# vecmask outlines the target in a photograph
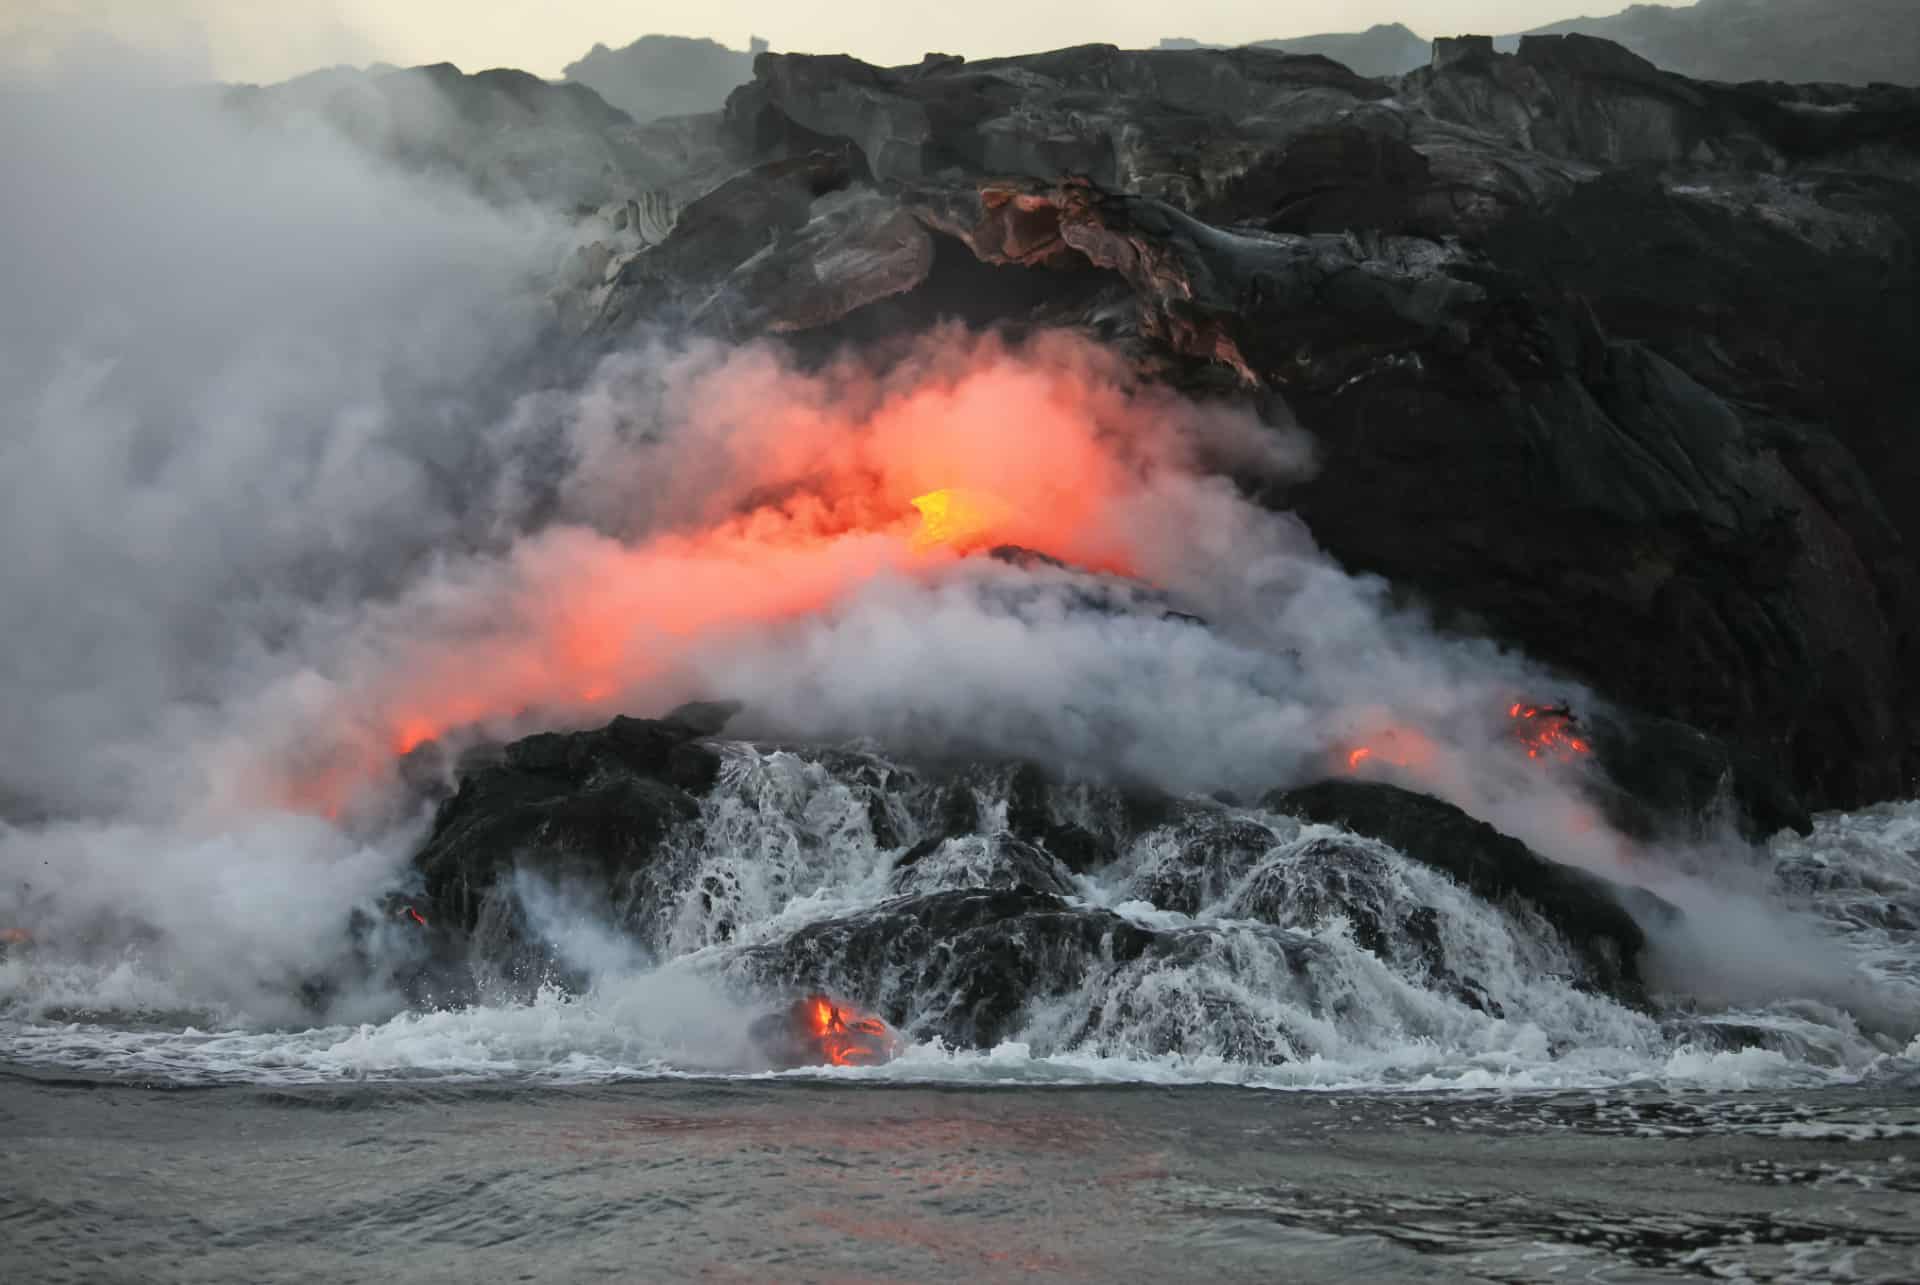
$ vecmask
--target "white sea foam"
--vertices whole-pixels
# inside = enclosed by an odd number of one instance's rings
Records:
[[[1127,894],[1140,860],[1122,861],[1111,876],[1080,880],[1083,898],[1158,931],[1208,932],[1207,944],[1171,966],[1096,969],[1083,986],[1031,1004],[1008,1037],[989,1051],[958,1051],[922,1041],[884,1067],[814,1069],[783,1074],[856,1081],[998,1085],[1131,1083],[1218,1084],[1297,1090],[1555,1090],[1629,1085],[1740,1091],[1915,1080],[1920,1074],[1920,1038],[1891,1046],[1861,1031],[1845,1012],[1797,998],[1666,1022],[1574,986],[1555,966],[1553,937],[1379,845],[1380,896],[1436,908],[1447,958],[1471,973],[1484,998],[1479,1008],[1358,946],[1344,918],[1292,929],[1316,951],[1304,981],[1265,953],[1273,925],[1233,918],[1235,890],[1296,860],[1331,832],[1272,819],[1273,848],[1224,893],[1191,915],[1156,908]],[[723,907],[681,911],[672,931],[693,948],[662,967],[603,943],[580,947],[601,969],[582,995],[545,990],[526,1003],[396,1015],[379,1022],[299,1028],[252,1024],[236,1011],[201,1004],[132,955],[86,965],[38,963],[29,953],[0,964],[0,1061],[144,1079],[291,1084],[370,1080],[509,1080],[572,1085],[651,1076],[759,1076],[744,1030],[759,1009],[719,982],[736,953],[816,920],[882,901],[894,851],[875,845],[864,795],[815,759],[735,747],[727,782],[707,806],[730,819],[716,841],[753,853],[761,888]],[[1782,893],[1892,995],[1911,985],[1912,930],[1888,924],[1916,908],[1902,890],[1920,887],[1920,806],[1822,817],[1814,836],[1772,846]],[[1227,1012],[1284,1042],[1286,1060],[1262,1062],[1226,1055],[1212,1027]],[[1137,1019],[1107,1022],[1095,1039],[1071,1040],[1095,1007],[1115,1011],[1131,1002]],[[739,941],[713,942],[701,916],[744,917]],[[1748,1047],[1720,1047],[1707,1038],[1715,1027],[1743,1031]],[[688,853],[689,869],[711,874],[725,852]],[[1185,1022],[1172,1052],[1154,1042],[1167,1022]],[[1804,895],[1811,871],[1827,881],[1817,896]]]

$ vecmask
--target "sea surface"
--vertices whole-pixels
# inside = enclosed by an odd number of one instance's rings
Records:
[[[14,1069],[0,1074],[0,1279],[21,1282],[273,1281],[796,1280],[1634,1281],[1683,1279],[1901,1281],[1920,1279],[1920,1090],[1860,1088],[1793,1093],[1558,1092],[1320,1093],[1217,1087],[945,1087],[819,1081],[647,1081],[580,1087],[382,1083],[285,1088],[140,1085]]]
[[[1813,836],[1776,839],[1744,890],[1695,889],[1697,986],[1638,1009],[1568,983],[1540,926],[1474,899],[1390,850],[1377,853],[1377,904],[1436,907],[1447,957],[1469,962],[1486,998],[1463,997],[1362,947],[1339,920],[1289,928],[1318,942],[1315,970],[1302,978],[1255,949],[1271,928],[1236,918],[1229,898],[1180,916],[1133,899],[1164,855],[1150,842],[1075,895],[1085,904],[1189,933],[1198,949],[1155,974],[1113,968],[1034,1009],[996,1048],[960,1051],[919,1039],[887,1066],[768,1071],[741,1061],[747,1020],[719,984],[753,944],[886,901],[894,858],[861,829],[866,807],[829,764],[743,751],[684,873],[699,886],[725,875],[732,898],[667,924],[677,938],[638,964],[627,945],[555,922],[556,939],[596,963],[590,985],[455,1009],[301,1021],[242,1011],[222,988],[244,971],[173,972],[131,950],[79,962],[28,949],[0,963],[0,1281],[1058,1280],[1920,1281],[1920,928],[1920,804],[1822,816]],[[1312,859],[1318,832],[1248,812],[1231,820],[1272,827],[1273,845],[1254,873],[1286,874]],[[1061,1037],[1126,1004],[1140,1016],[1090,1044]],[[1228,1038],[1254,1028],[1289,1056],[1236,1061]],[[983,854],[957,846],[934,872],[968,881]]]

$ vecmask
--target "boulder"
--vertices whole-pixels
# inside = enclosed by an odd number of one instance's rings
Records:
[[[1067,867],[1043,850],[1011,834],[1001,833],[927,839],[909,849],[896,863],[888,887],[897,894],[921,894],[952,890],[988,889],[993,890],[1025,889],[1067,897],[1074,892]]]
[[[1652,893],[1615,884],[1581,870],[1555,863],[1449,803],[1388,784],[1337,780],[1271,793],[1262,801],[1267,808],[1321,824],[1336,825],[1390,845],[1410,859],[1437,869],[1487,901],[1517,903],[1535,912],[1560,932],[1590,971],[1592,983],[1611,994],[1632,995],[1642,982],[1639,965],[1647,937],[1636,916],[1658,920],[1679,913]]]
[[[556,887],[580,887],[614,905],[655,858],[666,835],[697,816],[697,797],[711,787],[720,766],[717,754],[700,740],[724,722],[725,706],[684,706],[678,717],[650,720],[620,716],[599,729],[567,733],[544,733],[468,755],[460,765],[458,790],[439,806],[431,834],[413,861],[435,920],[469,933],[475,932],[492,893],[515,870],[525,871]]]
[[[1018,1032],[1046,1000],[1101,991],[1105,983],[1137,976],[1160,965],[1176,968],[1219,955],[1221,941],[1209,930],[1152,930],[1108,911],[1070,906],[1055,896],[1024,888],[943,892],[891,900],[869,910],[806,926],[781,942],[744,949],[725,965],[733,982],[757,991],[807,989],[845,996],[874,1010],[913,1040],[939,1039],[954,1047],[989,1049]],[[1070,1029],[1059,1033],[1063,1047],[1076,1047],[1113,1037],[1134,1048],[1142,1038],[1173,1052],[1184,1048],[1174,1032],[1186,1015],[1138,1009],[1125,998],[1109,1013],[1096,1004]],[[1306,975],[1322,952],[1311,939],[1277,930],[1259,930],[1262,945],[1286,970]],[[1274,1039],[1253,1033],[1259,1024],[1242,1013],[1239,1020],[1224,1022],[1233,1055],[1252,1061],[1283,1061],[1288,1054]]]
[[[1077,990],[1094,966],[1137,959],[1154,943],[1155,934],[1109,912],[1070,908],[1056,896],[1030,889],[947,891],[889,901],[869,911],[806,926],[781,942],[744,951],[731,965],[734,976],[759,988],[821,988],[865,1004],[914,1039],[940,1038],[957,1047],[990,1048],[1010,1034],[1023,1010],[1034,1000]]]

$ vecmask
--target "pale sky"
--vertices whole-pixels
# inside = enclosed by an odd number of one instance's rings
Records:
[[[972,0],[925,5],[849,0],[321,0],[0,0],[0,79],[43,78],[57,70],[124,64],[130,46],[150,80],[276,81],[320,66],[381,61],[402,65],[449,61],[469,71],[508,65],[551,77],[597,42],[619,47],[646,33],[709,36],[737,49],[757,33],[781,51],[844,52],[879,63],[908,62],[933,49],[973,57],[1028,52],[1093,41],[1148,48],[1169,35],[1226,43],[1364,28],[1378,22],[1402,21],[1424,36],[1465,32],[1506,33],[1585,13],[1607,14],[1625,7],[1628,0],[1212,0],[1170,6],[1162,0],[1107,0],[1103,3]]]

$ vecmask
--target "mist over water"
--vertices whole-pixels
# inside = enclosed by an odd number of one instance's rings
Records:
[[[41,948],[0,962],[0,1057],[128,1072],[292,1081],[419,1075],[573,1080],[742,1070],[755,990],[749,948],[886,899],[903,844],[875,835],[857,779],[800,742],[849,742],[881,764],[1029,757],[1078,782],[1237,798],[1230,814],[1272,838],[1246,878],[1179,916],[1140,896],[1167,834],[1140,836],[1112,871],[1073,880],[1075,900],[1192,937],[1195,954],[1178,968],[1108,970],[981,1055],[923,1045],[870,1076],[969,1080],[1197,1079],[1284,1086],[1798,1082],[1910,1071],[1916,1007],[1909,924],[1858,921],[1869,894],[1920,910],[1911,812],[1828,820],[1813,839],[1733,861],[1633,844],[1597,819],[1573,768],[1529,762],[1505,727],[1510,702],[1589,694],[1488,642],[1443,635],[1377,581],[1336,567],[1297,520],[1246,498],[1311,473],[1313,446],[1296,428],[1149,387],[1116,356],[1069,334],[1010,341],[943,328],[882,363],[857,353],[805,370],[779,348],[643,333],[582,371],[560,360],[547,287],[574,234],[552,218],[389,170],[318,126],[244,126],[206,97],[30,98],[0,121],[0,275],[0,533],[11,553],[0,570],[0,923],[30,928]],[[685,851],[679,892],[722,880],[723,906],[679,900],[653,942],[622,936],[572,890],[520,880],[514,899],[587,985],[453,1012],[405,1013],[381,988],[339,996],[317,1026],[302,987],[340,964],[353,914],[405,884],[428,818],[394,786],[396,757],[431,738],[452,746],[719,696],[744,700],[722,783]],[[1384,734],[1418,752],[1384,754],[1368,769],[1453,800],[1552,857],[1661,892],[1687,913],[1658,951],[1661,988],[1706,1013],[1776,1031],[1767,1047],[1717,1053],[1687,1029],[1579,989],[1554,934],[1375,844],[1368,894],[1384,907],[1440,906],[1449,957],[1472,961],[1478,1007],[1362,947],[1340,920],[1295,925],[1318,961],[1304,980],[1246,913],[1260,880],[1286,887],[1325,836],[1249,806],[1265,789],[1321,777]],[[1856,888],[1808,881],[1843,846],[1875,873]],[[943,491],[955,526],[935,541],[915,500]],[[963,881],[973,853],[927,867]],[[1001,544],[1044,558],[982,556]]]

